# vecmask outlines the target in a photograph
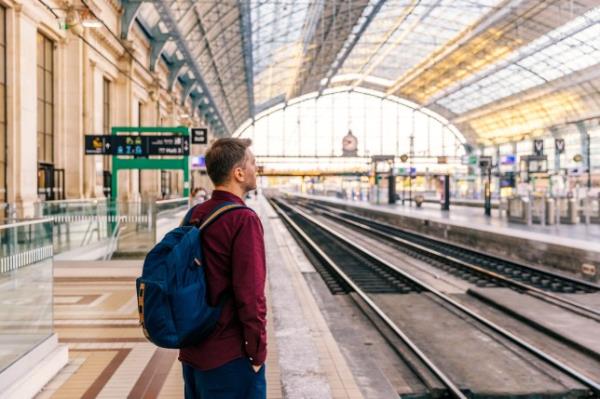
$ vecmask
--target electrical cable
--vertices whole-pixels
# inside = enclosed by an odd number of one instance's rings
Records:
[[[91,49],[95,51],[99,55],[110,64],[121,74],[130,80],[134,84],[143,90],[147,90],[147,86],[144,84],[138,81],[130,74],[122,69],[113,61],[109,58],[99,49],[82,36],[81,34],[73,32],[77,37]],[[96,19],[102,22],[102,23],[109,32],[119,43],[125,51],[131,56],[132,60],[142,67],[145,71],[151,74],[148,68],[143,65],[140,61],[136,59],[134,55],[127,47],[122,44],[120,39],[116,36],[104,22],[105,21],[100,20],[89,6],[85,0],[82,0],[83,3]],[[56,19],[60,19],[60,16],[43,0],[37,0],[54,15]],[[159,83],[158,88],[168,93],[168,90]]]
[[[40,3],[46,8],[54,15],[56,19],[58,19],[60,18],[58,14],[47,4],[42,0],[38,0],[39,4]]]
[[[140,88],[147,91],[147,86],[139,82],[135,79],[127,72],[123,70],[115,63],[111,60],[101,51],[92,44],[80,34],[76,33],[76,34],[85,44],[118,70],[118,72],[128,78],[131,82],[135,84]]]

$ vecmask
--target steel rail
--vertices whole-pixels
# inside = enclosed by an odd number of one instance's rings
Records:
[[[385,323],[417,356],[437,378],[439,378],[448,389],[453,398],[468,399],[453,382],[450,378],[441,371],[419,348],[367,295],[351,280],[329,256],[322,251],[319,247],[280,207],[275,201],[271,201],[272,205],[280,216],[284,218],[285,222],[292,227],[313,250],[318,253],[319,257],[329,265],[338,275]],[[304,217],[299,211],[290,205],[286,204],[291,209]]]
[[[530,265],[520,264],[513,261],[507,261],[500,259],[496,256],[478,252],[472,249],[463,247],[462,245],[448,243],[434,238],[429,237],[421,233],[404,231],[395,226],[379,221],[373,220],[368,218],[335,208],[335,204],[324,204],[314,201],[314,205],[323,208],[338,210],[339,213],[380,225],[385,228],[391,229],[422,239],[430,241],[434,243],[442,245],[462,251],[469,252],[478,256],[484,257],[507,263],[530,271],[548,276],[549,278],[560,279],[568,282],[571,284],[579,285],[592,290],[600,292],[600,285],[587,281],[549,271]],[[309,198],[297,197],[306,200]]]
[[[423,252],[432,257],[439,258],[453,263],[485,276],[502,282],[528,292],[534,292],[536,297],[541,296],[547,299],[552,299],[548,302],[566,309],[596,321],[600,321],[600,311],[595,309],[538,288],[525,283],[520,282],[500,274],[470,263],[449,255],[444,254],[435,250],[410,241],[396,236],[389,236],[382,231],[358,222],[346,219],[331,211],[321,210],[325,214],[330,217],[345,223],[369,232],[385,239],[390,240],[410,248]],[[369,220],[369,222],[379,225],[383,225],[379,222]],[[392,228],[390,225],[385,227]]]
[[[400,269],[367,249],[353,242],[340,233],[335,231],[319,222],[311,216],[295,207],[288,204],[288,207],[310,222],[357,250],[386,266],[440,299],[444,302],[454,307],[514,343],[523,348],[527,351],[546,362],[590,388],[594,394],[600,395],[600,382],[595,381],[550,355],[542,350],[518,337],[509,331],[475,312],[469,308],[456,301],[440,291],[417,278]]]

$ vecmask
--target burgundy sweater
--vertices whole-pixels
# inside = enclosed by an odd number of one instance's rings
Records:
[[[203,251],[206,263],[205,270],[208,288],[208,303],[213,306],[217,305],[224,294],[226,299],[220,318],[214,332],[200,343],[180,350],[179,360],[201,370],[209,370],[241,357],[248,357],[252,364],[259,365],[265,362],[267,341],[266,332],[266,310],[265,287],[266,271],[263,227],[257,215],[251,209],[235,209],[227,212],[202,232]],[[244,205],[243,200],[229,192],[214,190],[211,199],[197,206],[191,218],[201,220],[217,205],[223,202],[231,202]]]

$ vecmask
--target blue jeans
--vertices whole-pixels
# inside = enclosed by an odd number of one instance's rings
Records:
[[[266,390],[265,365],[263,365],[259,371],[255,373],[250,362],[247,358],[241,357],[214,369],[204,371],[198,370],[187,364],[182,363],[185,388],[185,399],[266,399]]]

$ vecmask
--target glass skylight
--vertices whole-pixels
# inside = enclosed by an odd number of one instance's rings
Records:
[[[356,73],[366,74],[390,80],[396,80],[408,71],[456,36],[460,32],[489,12],[498,4],[500,0],[443,0],[423,2],[416,2],[405,0],[392,0],[385,3],[348,58],[339,72],[340,75]]]
[[[303,52],[302,38],[303,34],[303,27],[309,11],[309,1],[277,1],[251,0],[252,48],[255,104],[258,106],[273,98],[286,93],[292,84]]]
[[[600,6],[532,42],[510,56],[505,60],[491,65],[461,82],[456,83],[441,95],[437,96],[436,102],[456,113],[463,113],[481,106],[584,69],[600,62]]]

